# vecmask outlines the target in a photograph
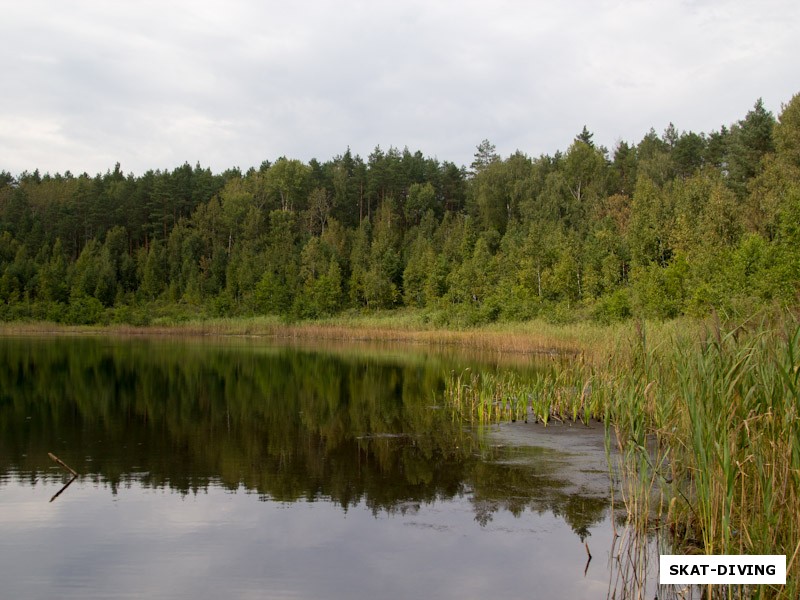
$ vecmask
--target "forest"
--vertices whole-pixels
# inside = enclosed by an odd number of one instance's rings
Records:
[[[758,100],[742,119],[709,133],[681,132],[671,123],[660,136],[653,128],[636,144],[620,141],[612,151],[596,144],[585,126],[565,151],[533,158],[518,151],[503,159],[487,139],[479,144],[468,168],[404,149],[376,147],[366,160],[348,150],[326,162],[279,158],[243,172],[236,167],[217,174],[199,165],[124,175],[119,163],[102,175],[0,171],[0,321],[39,320],[73,324],[150,323],[156,319],[183,320],[222,316],[276,315],[289,321],[408,307],[433,325],[467,327],[484,323],[542,318],[554,322],[590,319],[604,323],[633,317],[668,319],[684,315],[701,316],[713,310],[729,315],[746,315],[766,306],[796,306],[800,275],[800,93],[785,104],[777,118]]]

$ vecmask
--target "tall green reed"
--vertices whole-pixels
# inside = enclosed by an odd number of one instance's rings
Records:
[[[605,422],[610,456],[620,480],[619,493],[627,522],[623,537],[641,541],[658,531],[664,551],[716,554],[785,554],[787,558],[787,586],[712,591],[715,597],[797,598],[800,593],[800,330],[796,316],[786,314],[780,319],[723,324],[714,319],[699,335],[688,328],[653,334],[640,324],[619,339],[611,354],[592,364],[582,360],[556,363],[529,382],[508,374],[454,373],[445,394],[455,413],[486,423],[524,414],[547,425],[553,419],[586,422],[595,419]],[[638,556],[628,544],[627,556]]]
[[[652,478],[668,508],[665,531],[671,532],[669,541],[674,551],[691,551],[709,554],[786,554],[789,570],[787,586],[715,591],[718,597],[747,596],[797,598],[800,570],[797,555],[800,544],[800,467],[797,448],[800,443],[800,421],[798,417],[798,355],[800,331],[794,318],[789,318],[777,328],[765,322],[726,327],[715,321],[699,339],[681,338],[666,340],[659,349],[640,348],[643,355],[627,363],[635,367],[619,379],[628,393],[619,396],[623,401],[610,408],[622,447],[641,449],[644,440],[650,442],[649,461],[640,460],[637,465],[628,460],[629,470],[643,475],[648,470],[659,475]],[[653,493],[641,485],[638,492],[624,498],[630,514],[639,513],[641,497]],[[638,389],[647,378],[652,381],[640,393]]]

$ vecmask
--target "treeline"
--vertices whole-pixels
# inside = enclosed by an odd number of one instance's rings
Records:
[[[220,174],[187,164],[172,171],[149,171],[142,176],[124,175],[118,165],[101,176],[0,172],[0,320],[43,319],[69,323],[118,322],[145,323],[155,315],[183,318],[202,316],[273,314],[293,318],[317,318],[345,311],[414,307],[438,322],[466,325],[502,319],[591,317],[602,321],[638,316],[663,318],[717,311],[750,311],[769,303],[796,304],[800,268],[800,95],[795,96],[776,119],[759,100],[743,119],[709,134],[679,131],[672,124],[659,136],[653,129],[636,145],[620,142],[612,152],[596,144],[585,127],[565,152],[531,158],[520,152],[502,159],[488,140],[479,145],[470,170],[407,150],[376,148],[365,160],[349,151],[324,163],[280,158],[243,173],[236,168]]]

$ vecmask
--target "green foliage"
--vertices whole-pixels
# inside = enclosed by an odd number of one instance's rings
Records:
[[[46,264],[42,266],[39,276],[39,295],[43,300],[61,303],[65,303],[69,300],[68,273],[67,261],[65,257],[60,239],[57,239],[53,247],[50,259]]]
[[[124,304],[114,310],[111,322],[115,324],[124,324],[139,327],[144,327],[152,324],[152,315],[148,307]]]
[[[102,304],[98,299],[91,297],[81,296],[72,298],[66,312],[63,316],[63,322],[67,324],[76,325],[83,325],[106,324],[105,318],[106,314]]]
[[[678,257],[665,267],[654,264],[639,268],[634,271],[632,279],[635,300],[635,304],[642,315],[652,318],[666,319],[673,318],[682,313],[687,297],[686,282],[689,266],[684,257]]]
[[[310,319],[331,316],[341,309],[343,301],[343,281],[341,269],[332,249],[324,244],[319,238],[311,238],[302,251],[300,272],[301,292],[294,298],[293,314],[299,318]]]
[[[616,321],[621,321],[629,318],[634,313],[629,291],[623,288],[615,291],[611,294],[600,299],[595,307],[593,315],[596,320],[602,323],[610,323]]]
[[[315,319],[349,309],[378,310],[413,306],[463,323],[526,319],[540,314],[560,321],[588,316],[603,321],[639,316],[669,318],[683,314],[701,316],[713,308],[734,311],[753,309],[769,303],[795,304],[798,290],[800,233],[800,94],[791,99],[776,120],[759,100],[743,119],[708,135],[681,131],[671,124],[660,137],[653,129],[636,145],[620,141],[612,155],[596,144],[585,126],[566,151],[533,159],[518,151],[504,159],[486,139],[478,147],[471,171],[406,150],[375,148],[366,161],[348,151],[326,163],[280,158],[243,174],[235,168],[218,175],[196,166],[124,176],[118,166],[97,177],[33,173],[0,176],[0,297],[4,318],[28,318],[35,306],[67,306],[72,299],[93,298],[108,310],[141,302],[208,309],[219,315],[271,314]]]
[[[728,181],[732,188],[742,197],[746,194],[748,182],[759,174],[761,167],[761,162],[764,157],[775,149],[773,139],[773,130],[775,126],[775,117],[763,107],[763,100],[759,99],[752,110],[748,112],[745,118],[732,126],[728,142],[729,146],[727,155]]]
[[[283,211],[292,211],[302,209],[302,204],[308,195],[308,189],[310,174],[310,169],[299,160],[293,159],[280,158],[268,169],[265,179],[266,188],[271,198],[271,205]]]
[[[407,225],[418,225],[421,221],[424,215],[430,210],[436,210],[436,194],[435,189],[432,184],[429,182],[424,184],[420,184],[416,183],[411,185],[408,190],[408,194],[403,209]]]
[[[438,296],[435,286],[431,281],[436,276],[437,264],[436,255],[431,240],[421,235],[414,240],[410,249],[403,274],[404,292],[404,301],[406,305],[420,308],[435,300]]]
[[[139,289],[144,298],[149,300],[153,300],[157,298],[165,288],[166,278],[166,257],[165,252],[161,244],[156,241],[151,244],[149,250],[142,249],[139,253],[139,259],[141,271],[141,285]]]

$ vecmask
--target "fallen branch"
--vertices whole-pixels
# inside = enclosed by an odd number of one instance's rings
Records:
[[[48,453],[49,457],[54,461],[67,470],[74,476],[78,476],[78,473],[73,469],[52,453]]]

